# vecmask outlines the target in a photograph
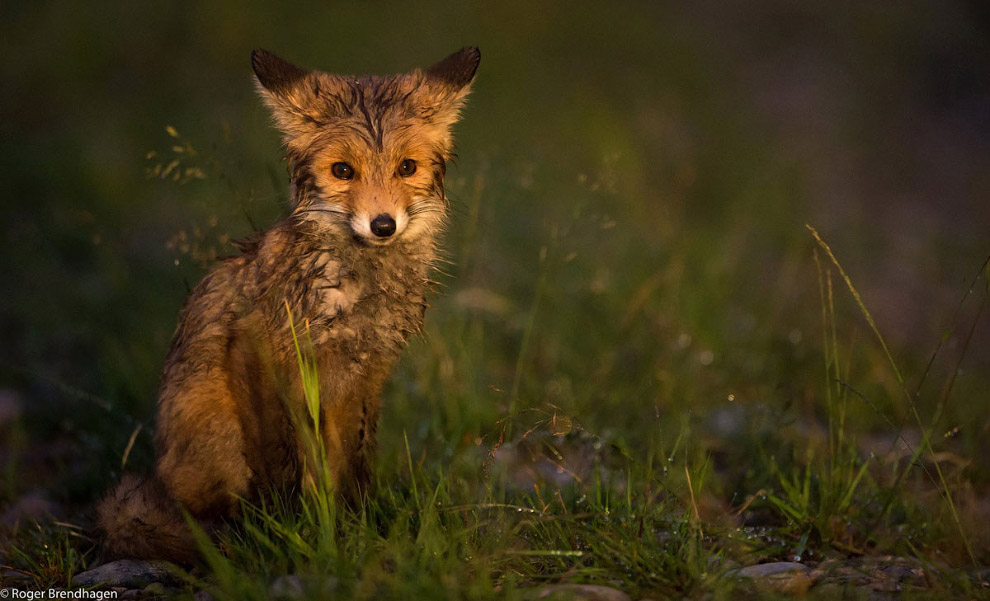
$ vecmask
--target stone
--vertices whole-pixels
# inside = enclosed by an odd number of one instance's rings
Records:
[[[183,581],[176,575],[182,571],[178,566],[164,561],[148,561],[127,559],[110,562],[72,577],[72,587],[89,587],[101,584],[110,587],[123,587],[129,589],[146,588],[149,584],[158,583],[173,585],[180,585]]]
[[[580,584],[558,584],[543,587],[537,590],[534,596],[528,596],[529,599],[553,601],[631,601],[629,596],[620,590],[600,585]]]
[[[269,591],[273,598],[286,598],[291,599],[298,598],[302,598],[304,594],[304,586],[301,578],[297,575],[281,576],[275,579],[270,586]]]
[[[142,590],[143,594],[157,596],[164,596],[168,593],[168,589],[160,582],[154,582],[148,585]]]
[[[22,397],[15,391],[11,389],[0,389],[0,429],[19,420],[23,412],[24,403]]]
[[[752,580],[760,586],[784,593],[802,595],[807,592],[814,581],[809,573],[810,569],[803,564],[791,562],[774,562],[769,563],[753,565],[742,568],[735,572],[738,577]]]
[[[214,597],[209,591],[205,590],[201,590],[196,592],[194,596],[194,601],[213,601]]]
[[[334,576],[318,575],[312,575],[302,576],[295,574],[276,577],[269,586],[269,596],[274,599],[307,599],[315,596],[318,598],[333,597],[338,585],[338,581]]]
[[[49,500],[44,492],[36,490],[27,493],[18,498],[0,517],[0,524],[9,528],[13,528],[20,523],[41,520],[47,517],[58,516],[61,512],[59,505]]]

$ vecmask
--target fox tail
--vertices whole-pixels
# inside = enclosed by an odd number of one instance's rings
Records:
[[[97,522],[105,537],[105,550],[109,556],[145,559],[166,559],[185,564],[199,563],[202,559],[191,528],[175,500],[171,499],[165,487],[157,477],[125,475],[120,482],[97,506]]]

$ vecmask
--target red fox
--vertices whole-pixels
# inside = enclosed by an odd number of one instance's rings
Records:
[[[304,70],[262,49],[251,54],[257,89],[283,135],[290,175],[292,214],[266,232],[243,244],[240,255],[224,260],[198,284],[185,304],[165,363],[158,400],[155,473],[146,477],[127,476],[97,505],[98,520],[109,556],[197,561],[198,552],[182,509],[206,526],[237,511],[239,498],[255,499],[266,490],[294,487],[301,481],[304,461],[291,413],[304,405],[304,392],[290,325],[307,323],[319,379],[319,420],[335,489],[348,499],[358,499],[368,488],[382,388],[405,341],[422,327],[431,268],[437,256],[437,237],[446,222],[445,168],[452,151],[452,130],[481,60],[478,48],[462,49],[428,68],[392,76],[351,76]]]

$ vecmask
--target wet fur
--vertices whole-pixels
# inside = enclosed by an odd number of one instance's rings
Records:
[[[284,136],[291,177],[293,214],[244,246],[240,255],[223,261],[198,284],[186,303],[165,364],[159,396],[155,442],[157,458],[154,474],[142,478],[127,476],[97,507],[108,555],[194,561],[198,554],[180,507],[206,527],[237,511],[237,497],[255,499],[265,490],[296,487],[305,464],[291,413],[304,411],[304,395],[287,310],[299,330],[308,327],[319,372],[321,429],[335,486],[348,499],[358,499],[369,487],[382,388],[406,340],[422,326],[431,269],[437,255],[436,240],[447,215],[442,181],[451,150],[451,131],[481,56],[469,47],[426,70],[403,75],[354,77],[304,71],[262,50],[252,56],[259,91]],[[383,242],[367,235],[360,225],[377,211],[395,211],[405,219],[393,240]],[[334,178],[329,166],[343,159],[356,166],[359,176],[346,183]],[[410,156],[420,165],[414,177],[396,177],[393,165]]]

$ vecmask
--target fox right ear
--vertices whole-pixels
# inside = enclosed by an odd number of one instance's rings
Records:
[[[312,125],[320,120],[316,99],[317,93],[311,85],[303,85],[310,73],[283,59],[265,50],[257,49],[252,52],[252,63],[258,91],[266,105],[271,109],[276,125],[286,136],[286,142],[312,133]]]
[[[252,52],[251,59],[253,69],[259,84],[270,93],[280,95],[292,89],[296,83],[307,75],[306,71],[264,49],[256,49]]]

